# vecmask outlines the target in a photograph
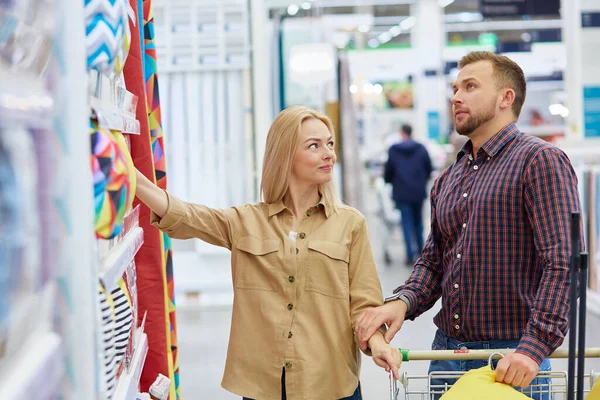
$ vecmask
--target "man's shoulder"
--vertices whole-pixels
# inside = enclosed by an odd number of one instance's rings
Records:
[[[543,153],[551,155],[560,155],[564,154],[564,151],[558,147],[538,137],[523,132],[519,132],[521,133],[518,137],[516,144],[518,149],[520,149],[519,153],[524,153],[528,156],[534,158]]]

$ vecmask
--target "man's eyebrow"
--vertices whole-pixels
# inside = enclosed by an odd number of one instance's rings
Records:
[[[458,83],[461,84],[466,83],[470,81],[474,81],[478,83],[479,83],[478,79],[474,77],[468,77],[463,79]],[[455,82],[452,86],[452,87],[455,91],[457,88],[457,82]]]

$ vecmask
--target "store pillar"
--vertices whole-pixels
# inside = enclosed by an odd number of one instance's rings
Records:
[[[417,64],[417,72],[413,79],[415,115],[414,138],[418,140],[437,140],[447,134],[448,119],[446,91],[446,85],[444,75],[443,50],[446,42],[444,26],[444,8],[440,6],[438,0],[420,0],[411,5],[411,17],[414,22],[411,32],[411,42],[415,56],[415,60],[399,60],[399,62],[408,62]]]
[[[569,138],[574,141],[586,139],[593,139],[600,140],[600,3],[596,0],[562,0],[563,36],[567,51],[567,64],[565,74],[565,80],[569,112],[568,121],[568,128]]]

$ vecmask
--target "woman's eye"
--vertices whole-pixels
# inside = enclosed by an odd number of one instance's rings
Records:
[[[310,145],[309,148],[310,149],[315,149],[317,148],[317,144],[315,143],[314,143]]]
[[[331,140],[328,144],[329,147],[333,148],[334,146],[334,142],[332,141]]]

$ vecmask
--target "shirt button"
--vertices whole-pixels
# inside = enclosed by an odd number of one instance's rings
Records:
[[[458,330],[460,329],[460,326],[459,325],[455,325],[455,329]]]
[[[474,170],[478,170],[479,168],[476,164],[473,168]]]
[[[492,157],[487,157],[487,160],[490,160],[491,158]]]
[[[459,315],[457,314],[455,314],[454,317],[454,319],[459,319]]]
[[[302,232],[298,235],[300,239],[304,239],[306,236],[307,235],[303,232]]]
[[[289,279],[289,282],[293,283],[295,281],[295,277],[293,276],[289,276],[288,281]]]
[[[292,332],[289,332],[288,334],[288,338],[292,338],[293,335]]]
[[[306,211],[305,215],[308,217],[310,217],[312,214],[312,209],[311,211],[310,209]]]
[[[463,195],[464,198],[467,198],[468,196],[467,192],[466,194],[465,192]]]
[[[296,254],[300,253],[299,252],[299,250],[297,247],[296,249]]]
[[[465,346],[460,346],[460,350],[464,350],[462,351],[467,350],[469,349]]]
[[[459,284],[455,283],[457,284],[454,284],[454,288],[457,289],[459,288]]]
[[[467,227],[467,224],[465,223],[463,223],[462,227],[465,228]]]
[[[461,254],[457,254],[456,258],[457,256],[457,259],[460,259],[461,258]]]
[[[293,308],[293,303],[292,305],[291,303],[287,305],[287,309],[290,310],[294,309]]]
[[[287,369],[291,369],[292,367],[292,363],[288,362],[285,364],[285,368]]]

